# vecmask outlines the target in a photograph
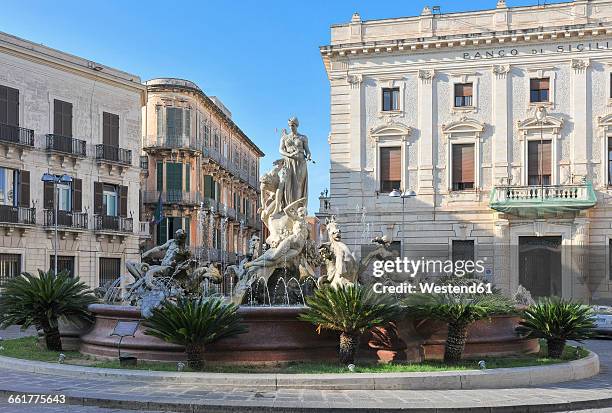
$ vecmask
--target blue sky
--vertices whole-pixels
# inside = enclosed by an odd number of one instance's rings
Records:
[[[259,0],[229,1],[127,1],[107,0],[99,2],[73,1],[27,1],[3,0],[0,15],[0,30],[21,37],[139,75],[144,80],[156,77],[176,77],[195,81],[207,94],[218,96],[233,113],[233,119],[254,142],[267,154],[262,163],[262,171],[266,171],[278,155],[279,131],[286,126],[286,120],[293,115],[299,116],[302,133],[307,134],[316,164],[310,167],[309,212],[314,213],[318,208],[318,194],[329,185],[329,148],[327,142],[329,127],[329,87],[318,47],[329,43],[329,24],[349,21],[353,12],[358,11],[364,20],[382,18],[418,15],[425,4],[438,5],[445,12],[494,8],[497,0],[449,1],[429,1],[383,0],[355,1],[344,0],[274,1]],[[537,0],[509,1],[508,6],[538,4]]]

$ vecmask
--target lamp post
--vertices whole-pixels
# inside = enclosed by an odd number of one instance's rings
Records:
[[[70,183],[74,179],[70,176],[65,174],[59,175],[52,174],[47,172],[42,175],[41,180],[43,182],[53,182],[54,202],[54,211],[53,215],[54,225],[54,273],[57,277],[58,269],[58,206],[59,202],[58,183]]]
[[[394,198],[398,198],[398,197],[402,199],[402,214],[401,235],[402,233],[401,242],[401,258],[405,257],[404,256],[404,248],[403,241],[404,237],[405,209],[405,199],[410,198],[416,197],[416,193],[412,190],[408,191],[404,191],[396,189],[393,189],[387,196]]]

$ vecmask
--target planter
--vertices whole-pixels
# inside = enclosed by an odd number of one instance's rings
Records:
[[[81,336],[87,333],[92,328],[93,324],[83,320],[78,319],[69,321],[62,318],[59,319],[59,328],[63,351],[78,351],[81,344]],[[43,333],[40,329],[37,333],[38,335],[38,342],[41,346],[45,346],[45,342]]]

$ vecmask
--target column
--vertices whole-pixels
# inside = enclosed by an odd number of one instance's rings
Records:
[[[588,59],[572,59],[571,63],[572,111],[574,122],[573,132],[571,138],[571,152],[570,157],[572,164],[572,173],[581,176],[588,176],[587,143],[592,141],[591,136],[591,129],[588,125],[590,121],[587,116],[587,90],[588,86],[587,81],[587,73],[589,65]]]
[[[430,195],[434,193],[434,178],[433,173],[434,169],[433,150],[433,87],[434,69],[420,69],[418,73],[419,79],[418,93],[419,103],[418,123],[420,132],[419,145],[419,150],[418,195],[425,194]]]
[[[509,176],[508,141],[511,131],[508,127],[508,76],[510,65],[494,65],[492,69],[493,75],[493,97],[492,120],[495,127],[495,134],[492,141],[493,167],[493,177],[492,181],[493,185],[502,184]]]

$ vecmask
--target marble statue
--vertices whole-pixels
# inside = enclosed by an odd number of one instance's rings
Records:
[[[341,232],[334,215],[331,218],[326,220],[326,225],[329,242],[323,243],[319,249],[320,253],[326,264],[326,274],[322,276],[316,281],[319,288],[326,286],[337,288],[346,285],[350,285],[358,282],[359,269],[359,265],[354,255],[342,240]]]
[[[281,178],[282,187],[282,198],[277,200],[277,212],[296,201],[300,199],[308,197],[308,181],[307,162],[311,160],[311,155],[308,144],[308,140],[305,135],[298,133],[299,120],[295,117],[288,119],[288,125],[290,129],[290,133],[283,129],[281,137],[279,151],[282,157],[283,163],[283,170]]]

